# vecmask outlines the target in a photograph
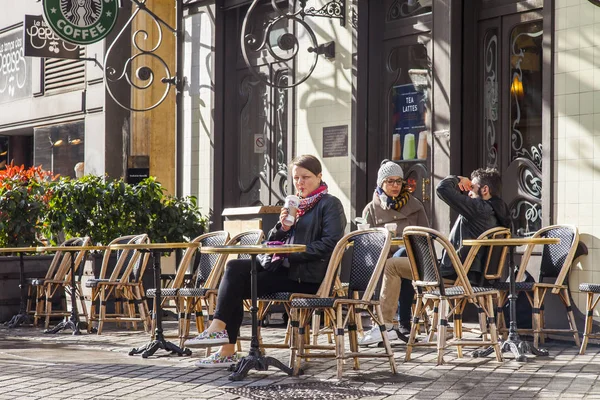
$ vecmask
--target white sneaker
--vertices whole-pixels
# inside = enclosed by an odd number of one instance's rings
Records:
[[[203,368],[227,368],[233,364],[235,364],[240,360],[236,352],[231,356],[221,356],[217,351],[208,357],[201,359],[194,364],[196,367]]]
[[[359,340],[359,346],[367,346],[379,343],[383,341],[379,327],[380,326],[373,326],[371,330],[367,332],[363,338]],[[391,329],[386,331],[387,336],[390,341],[399,339],[395,330]]]
[[[228,344],[229,340],[228,335],[226,330],[215,332],[208,333],[206,330],[194,338],[190,339],[185,342],[185,346],[189,347],[194,346],[206,346],[208,347],[216,345],[221,345]]]

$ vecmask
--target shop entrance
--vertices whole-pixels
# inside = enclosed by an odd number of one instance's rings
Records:
[[[472,123],[471,129],[466,129],[463,154],[470,159],[468,147],[473,148],[472,143],[477,143],[478,153],[478,166],[496,167],[502,173],[504,183],[502,196],[510,208],[514,234],[529,235],[542,227],[542,186],[547,180],[543,178],[543,163],[551,162],[544,152],[550,153],[551,146],[543,133],[551,128],[544,122],[544,108],[550,109],[544,93],[544,76],[547,72],[544,62],[543,42],[545,33],[541,9],[527,12],[494,15],[494,8],[481,8],[478,13],[477,32],[477,43],[472,54],[476,64],[475,80],[464,79],[467,93],[473,93],[475,117],[466,115],[469,105],[465,104],[465,120],[467,124]]]

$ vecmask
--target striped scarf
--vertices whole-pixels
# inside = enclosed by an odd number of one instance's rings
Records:
[[[408,185],[404,185],[398,197],[390,197],[386,195],[382,188],[378,186],[376,189],[376,192],[380,198],[381,204],[382,209],[386,210],[391,209],[398,211],[405,205],[406,205],[409,199],[410,192],[407,186]]]
[[[319,187],[305,198],[301,198],[297,213],[297,219],[303,215],[310,210],[321,200],[324,195],[328,193],[328,187],[326,183],[322,181]],[[297,196],[301,197],[298,193]]]

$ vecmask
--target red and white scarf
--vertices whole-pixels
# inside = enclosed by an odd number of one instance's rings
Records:
[[[326,183],[322,181],[319,187],[305,198],[301,198],[297,213],[297,217],[300,217],[310,210],[321,200],[324,195],[328,193],[328,187]],[[298,197],[301,197],[300,194],[297,194]]]

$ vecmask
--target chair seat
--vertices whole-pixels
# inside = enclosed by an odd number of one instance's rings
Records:
[[[98,287],[99,284],[103,282],[108,282],[111,280],[107,279],[89,279],[86,283],[86,285],[85,286],[89,288],[94,288]]]
[[[29,285],[34,286],[40,286],[44,284],[45,280],[45,278],[27,278],[26,280]]]
[[[261,296],[258,300],[267,301],[289,301],[293,293],[291,292],[274,292],[276,293],[272,293]]]
[[[461,286],[453,286],[445,288],[445,292],[446,296],[450,297],[457,296],[463,296],[466,294],[464,288]],[[474,294],[485,294],[491,292],[496,292],[496,288],[484,287],[472,287]],[[430,295],[439,296],[441,292],[438,290],[427,291],[426,295]]]
[[[208,291],[214,290],[216,289],[206,288],[180,288],[178,292],[177,296],[188,297],[201,297],[205,296]]]
[[[583,292],[589,292],[596,293],[600,293],[600,284],[588,283],[581,283],[579,286],[579,290]]]
[[[179,288],[163,288],[165,289],[161,289],[161,296],[164,297],[174,297],[178,295]],[[146,296],[152,298],[156,296],[156,289],[152,288],[154,289],[148,289],[146,292]]]
[[[294,308],[329,308],[333,307],[333,305],[336,299],[334,298],[298,298],[292,300],[291,305]]]
[[[516,282],[515,285],[515,289],[518,291],[529,291],[533,290],[535,283],[536,282]],[[510,289],[510,283],[508,282],[498,282],[494,284],[495,289],[507,291]]]

